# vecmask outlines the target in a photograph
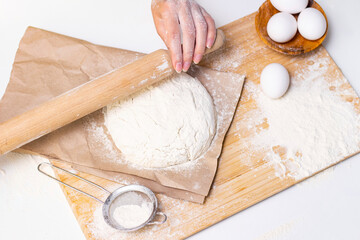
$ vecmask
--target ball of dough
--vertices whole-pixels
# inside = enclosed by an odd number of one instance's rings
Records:
[[[138,166],[152,168],[161,168],[181,164],[196,159],[206,152],[211,143],[216,131],[216,120],[215,111],[212,98],[202,84],[196,79],[184,73],[182,73],[159,83],[129,97],[107,106],[105,114],[105,124],[115,144],[123,154],[127,161]]]

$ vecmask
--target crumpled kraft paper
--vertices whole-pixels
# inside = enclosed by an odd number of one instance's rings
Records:
[[[204,199],[208,194],[216,172],[218,158],[221,152],[223,140],[230,125],[241,94],[244,78],[241,74],[218,72],[207,68],[195,66],[190,69],[189,74],[199,79],[213,98],[217,116],[217,132],[208,151],[201,157],[195,161],[167,168],[155,169],[141,168],[128,164],[113,142],[104,122],[103,110],[99,110],[22,147],[20,150],[67,162],[71,164],[73,168],[115,181],[123,183],[140,183],[152,189],[153,191],[163,193],[169,196],[199,203],[203,203]],[[123,66],[137,59],[141,58],[144,54],[113,48],[96,45],[85,41],[35,28],[29,27],[26,31],[20,43],[17,51],[9,84],[3,97],[0,102],[0,122],[3,122],[71,89],[112,70]]]

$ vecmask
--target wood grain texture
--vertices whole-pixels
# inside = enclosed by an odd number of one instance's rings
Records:
[[[263,4],[259,9],[257,14],[255,18],[255,24],[257,32],[262,41],[271,48],[278,52],[290,55],[297,55],[309,52],[319,47],[326,37],[327,33],[327,28],[324,35],[320,39],[312,41],[305,39],[298,31],[294,38],[288,42],[284,43],[278,43],[272,40],[269,36],[267,32],[267,24],[269,19],[275,14],[280,12],[272,6],[270,0],[266,0]],[[308,7],[316,8],[324,15],[327,23],[327,18],[325,13],[319,4],[312,0],[309,3]],[[299,14],[296,14],[295,17],[297,19]]]
[[[161,194],[157,194],[160,204],[160,209],[168,215],[168,221],[159,227],[149,226],[135,233],[119,234],[119,239],[183,239],[271,196],[305,179],[296,180],[290,177],[277,177],[275,168],[262,160],[267,152],[255,151],[252,145],[246,141],[246,136],[257,133],[267,127],[266,122],[255,129],[248,129],[247,125],[251,120],[245,118],[246,114],[256,108],[256,99],[252,98],[250,83],[258,85],[261,70],[269,63],[276,62],[283,64],[291,73],[304,66],[312,65],[319,58],[328,60],[329,66],[324,74],[324,78],[329,84],[329,89],[336,91],[346,89],[347,94],[342,95],[343,100],[352,103],[360,113],[360,101],[343,75],[324,48],[320,47],[313,52],[299,56],[287,56],[276,52],[267,47],[258,37],[255,27],[255,13],[222,27],[227,40],[220,53],[214,53],[206,57],[201,64],[223,71],[230,71],[245,74],[247,77],[241,99],[235,115],[234,120],[225,140],[222,154],[219,160],[219,168],[211,192],[204,205],[196,204],[167,197]],[[89,225],[93,220],[93,213],[96,208],[100,207],[98,203],[65,187],[64,192],[87,239],[106,239],[101,233],[94,231]],[[81,175],[95,181],[102,185],[111,189],[115,189],[121,185],[107,180],[85,174]],[[86,189],[99,196],[106,197],[95,189],[87,188],[75,179],[59,174],[59,178],[75,185]],[[340,81],[339,88],[330,87],[331,81]],[[278,153],[283,158],[283,150],[279,146]],[[338,163],[345,159],[338,159]]]

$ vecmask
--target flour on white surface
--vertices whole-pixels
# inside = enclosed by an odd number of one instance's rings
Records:
[[[71,239],[85,239],[85,238],[60,188],[59,184],[38,172],[37,167],[40,162],[48,162],[47,159],[37,156],[13,153],[9,153],[0,157],[0,169],[2,169],[4,174],[0,174],[0,239],[50,239],[54,240]],[[46,169],[50,174],[52,169]]]
[[[336,92],[330,89],[339,87],[336,81],[331,83],[331,88],[323,76],[328,69],[329,60],[325,58],[318,59],[314,58],[311,65],[300,68],[293,75],[288,93],[280,99],[276,100],[270,99],[260,92],[259,86],[249,82],[247,87],[252,93],[259,109],[250,112],[248,118],[253,118],[253,123],[249,124],[249,128],[255,128],[263,123],[270,127],[258,131],[256,135],[250,137],[249,141],[256,150],[268,152],[265,157],[266,161],[274,165],[279,176],[288,176],[300,179],[311,175],[333,164],[358,151],[360,144],[360,119],[352,102],[346,101]],[[281,147],[285,152],[285,157],[280,157]],[[342,94],[347,94],[353,90],[346,89]]]
[[[216,132],[216,120],[215,111],[212,98],[201,83],[196,79],[191,77],[187,74],[183,73],[150,87],[123,100],[114,103],[108,106],[105,111],[105,124],[115,144],[123,154],[126,161],[142,167],[159,168],[172,166],[195,160],[205,153],[209,147]]]

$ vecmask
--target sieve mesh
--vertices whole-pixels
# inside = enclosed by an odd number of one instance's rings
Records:
[[[110,205],[109,210],[109,215],[112,221],[115,222],[124,228],[129,229],[138,227],[142,225],[148,221],[152,215],[154,207],[151,201],[147,195],[141,192],[129,191],[130,192],[125,192],[117,196]]]

